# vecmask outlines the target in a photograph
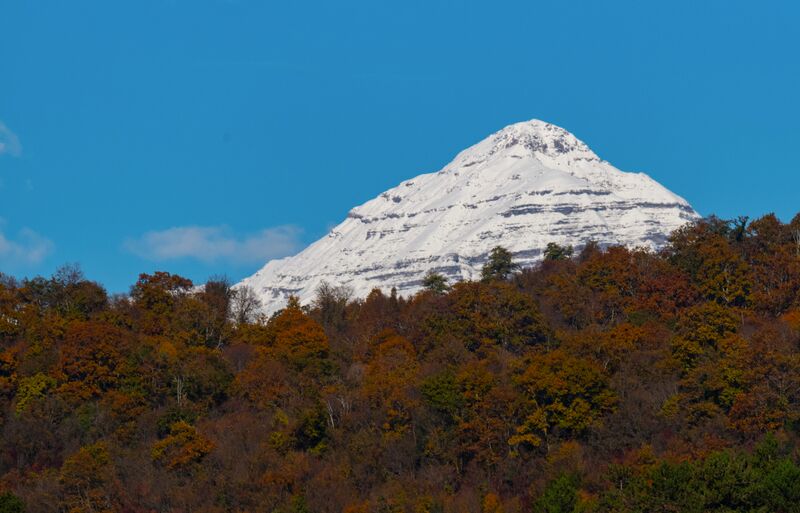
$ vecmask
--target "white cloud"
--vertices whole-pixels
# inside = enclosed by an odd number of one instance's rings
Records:
[[[224,260],[236,263],[264,263],[269,260],[293,254],[302,247],[299,237],[301,230],[293,226],[281,226],[265,229],[257,233],[244,237],[237,237],[231,234],[228,228],[220,226],[188,226],[175,227],[160,231],[150,231],[139,237],[126,240],[123,246],[130,252],[148,260],[157,261],[184,259],[193,259],[208,263]]]
[[[18,137],[0,120],[0,155],[5,154],[17,157],[21,155],[22,147]]]
[[[53,243],[48,239],[27,228],[23,228],[19,233],[18,237],[14,240],[7,238],[4,233],[0,230],[0,263],[11,266],[22,265],[34,265],[40,263],[44,258],[50,254],[53,248]]]

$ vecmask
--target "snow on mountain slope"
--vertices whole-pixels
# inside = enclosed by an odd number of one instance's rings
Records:
[[[549,242],[580,247],[592,239],[604,245],[646,246],[656,248],[665,242],[668,233],[699,216],[687,202],[642,173],[625,173],[599,158],[585,144],[560,127],[537,120],[510,125],[457,155],[454,160],[440,171],[412,178],[351,210],[345,220],[324,237],[295,256],[269,262],[259,271],[239,284],[253,287],[270,313],[282,307],[290,294],[298,296],[302,304],[311,301],[320,282],[350,286],[357,297],[363,297],[376,287],[388,292],[393,287],[403,296],[419,291],[423,277],[430,270],[443,274],[451,281],[477,279],[490,250],[499,244],[513,252],[518,263],[526,267],[541,259],[543,250]]]

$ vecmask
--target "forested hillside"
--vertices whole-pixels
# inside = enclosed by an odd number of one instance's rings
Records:
[[[187,279],[165,273],[141,276],[127,296],[113,297],[73,267],[65,267],[50,278],[0,279],[0,512],[431,512],[800,512],[800,215],[787,225],[770,215],[754,221],[706,219],[677,231],[661,253],[590,245],[574,255],[569,247],[549,246],[544,263],[529,269],[517,269],[502,248],[496,249],[479,282],[449,284],[440,276],[428,275],[425,291],[407,299],[375,289],[367,298],[355,298],[334,284],[321,287],[313,304],[301,307],[296,301],[267,320],[259,317],[256,297],[246,289],[231,290],[225,279],[213,279],[199,290]]]

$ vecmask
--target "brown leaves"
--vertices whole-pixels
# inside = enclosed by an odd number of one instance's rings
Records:
[[[550,336],[550,331],[535,302],[530,296],[520,292],[508,283],[495,281],[487,283],[478,283],[468,282],[455,284],[448,296],[443,310],[432,315],[426,320],[428,336],[435,340],[444,336],[452,336],[462,341],[469,350],[476,351],[485,347],[500,346],[511,351],[522,351],[525,347],[546,342]]]
[[[367,364],[361,394],[369,407],[381,411],[380,428],[389,436],[398,436],[410,430],[412,410],[419,404],[415,392],[418,381],[419,365],[416,359],[416,351],[409,341],[387,330],[380,335],[371,357]]]
[[[155,443],[152,448],[151,455],[153,460],[165,465],[170,469],[182,471],[189,471],[214,449],[215,444],[197,431],[195,427],[183,421],[178,421],[170,427],[170,434],[165,438]]]
[[[60,372],[63,377],[63,382],[58,392],[71,401],[78,401],[97,396],[117,386],[124,372],[124,351],[129,340],[127,334],[119,328],[102,322],[86,321],[74,321],[68,325],[61,349]]]
[[[529,412],[523,425],[523,432],[535,436],[546,437],[552,430],[560,430],[569,433],[580,434],[597,422],[605,414],[613,410],[616,400],[608,385],[608,378],[599,366],[588,360],[577,358],[561,350],[556,350],[545,354],[532,356],[519,376],[515,380],[518,387],[522,390]]]

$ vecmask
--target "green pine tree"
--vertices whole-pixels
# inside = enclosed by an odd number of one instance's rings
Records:
[[[449,288],[446,277],[433,271],[429,271],[424,278],[423,283],[425,289],[437,294],[441,294],[447,291]]]
[[[503,280],[507,279],[512,272],[518,268],[518,265],[513,262],[513,258],[510,251],[500,246],[496,246],[491,251],[487,263],[483,266],[481,274],[483,281]]]

